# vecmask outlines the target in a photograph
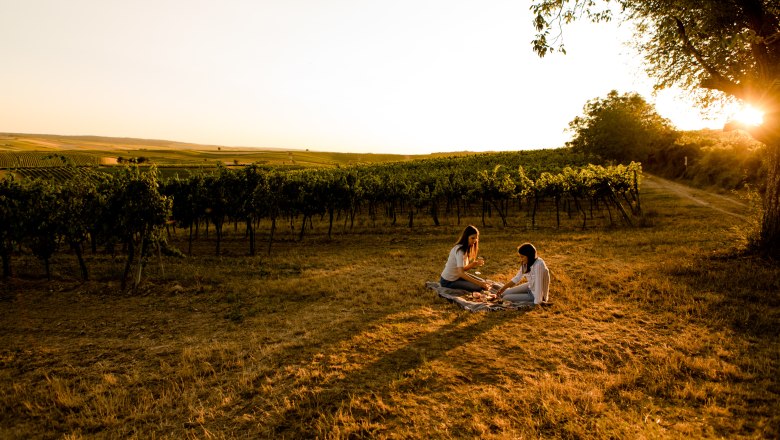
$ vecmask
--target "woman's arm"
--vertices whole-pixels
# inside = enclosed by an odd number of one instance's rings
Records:
[[[484,288],[486,290],[490,290],[490,284],[466,272],[462,266],[457,269],[458,274],[461,279],[464,279]]]
[[[498,292],[499,297],[506,290],[510,288],[518,285],[522,282],[525,277],[522,272],[522,267],[517,273],[517,274],[500,288]]]
[[[501,287],[497,293],[498,296],[501,296],[504,292],[506,290],[517,285],[511,280],[510,280]]]
[[[475,259],[474,261],[466,265],[464,265],[463,269],[467,271],[475,267],[480,267],[484,265],[485,264],[483,259]]]

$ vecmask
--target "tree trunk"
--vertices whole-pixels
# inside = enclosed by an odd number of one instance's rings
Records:
[[[766,188],[763,203],[763,208],[761,225],[758,246],[762,253],[775,258],[780,258],[780,139],[776,140],[772,145],[767,144],[766,166],[767,166]],[[780,123],[780,121],[775,120],[774,123]]]
[[[133,290],[133,295],[137,294],[138,288],[141,280],[143,267],[144,255],[145,234],[146,233],[142,232],[140,241],[139,258],[137,268],[136,275],[134,279]]]
[[[334,211],[335,209],[333,207],[329,207],[328,210],[329,219],[328,238],[329,240],[332,239],[332,233],[334,218]],[[346,222],[346,217],[345,219],[345,224]]]
[[[303,239],[305,232],[305,228],[308,216],[304,214],[303,217],[302,224],[301,222],[301,227],[298,240],[300,241]]]
[[[188,256],[192,257],[192,253],[193,233],[193,225],[191,222],[190,227],[188,241]]]
[[[574,197],[574,202],[577,209],[582,215],[583,220],[582,225],[582,230],[585,230],[586,226],[587,215],[580,203],[578,198]]]
[[[495,202],[497,201],[491,201],[491,202],[498,212],[500,217],[502,221],[502,225],[506,227],[508,226],[507,217],[507,213],[501,207],[501,201]]]
[[[223,222],[220,221],[218,225],[216,222],[214,223],[216,235],[216,256],[220,256],[221,252],[221,244],[222,234]]]
[[[271,227],[269,240],[268,245],[268,249],[267,253],[270,255],[272,250],[272,246],[276,227],[276,216],[272,216],[271,221]]]
[[[88,272],[83,256],[82,247],[81,243],[77,242],[71,242],[70,245],[77,257],[80,269],[81,275],[83,281],[88,281]]]
[[[160,266],[160,272],[162,277],[165,278],[165,274],[164,267],[161,254],[161,250],[162,244],[161,246],[161,241],[157,241],[156,244],[156,248],[158,260],[158,262]]]
[[[628,214],[620,202],[617,196],[612,188],[611,189],[610,197],[614,204],[621,214],[625,222],[629,224],[629,226],[634,226]]]
[[[640,197],[638,185],[638,174],[636,170],[635,169],[633,173],[634,177],[633,187],[633,191],[635,198],[636,206],[636,210],[637,214],[641,215],[642,212],[641,209]]]
[[[253,220],[250,216],[246,221],[247,230],[249,238],[250,256],[255,256],[256,252],[255,247],[255,235],[253,223]]]
[[[434,222],[435,226],[440,226],[440,222],[438,216],[438,203],[434,201],[435,202],[431,202],[431,215]]]
[[[127,259],[122,279],[121,286],[121,290],[124,291],[126,287],[127,280],[133,260],[134,256],[134,249],[133,240],[131,236],[127,245]]]
[[[603,202],[606,207],[607,208],[610,222],[610,226],[614,225],[613,217],[611,213],[610,203],[606,200],[606,196],[603,200]]]

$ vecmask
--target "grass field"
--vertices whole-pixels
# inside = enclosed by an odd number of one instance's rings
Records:
[[[347,153],[310,151],[306,149],[258,148],[206,145],[160,140],[87,136],[76,136],[0,133],[0,169],[24,166],[28,162],[38,164],[32,166],[53,166],[42,158],[54,153],[61,154],[72,159],[77,165],[88,159],[107,166],[116,164],[119,157],[126,159],[144,158],[147,163],[153,163],[161,167],[170,166],[188,167],[199,166],[214,166],[218,163],[229,165],[245,165],[255,163],[278,165],[313,167],[354,165],[360,163],[373,163],[408,160],[445,155],[466,154],[457,153],[418,155]]]
[[[52,265],[61,273],[46,283],[41,264],[27,256],[14,262],[18,277],[0,282],[0,438],[444,438],[780,438],[780,314],[780,267],[742,255],[745,207],[694,189],[686,192],[650,177],[643,187],[644,228],[572,229],[501,227],[498,218],[481,230],[481,253],[488,261],[482,272],[503,282],[516,272],[515,245],[533,241],[553,273],[552,307],[524,312],[468,313],[440,299],[423,284],[436,279],[463,224],[370,229],[326,238],[326,231],[315,231],[301,242],[286,239],[274,244],[273,254],[248,258],[242,233],[227,236],[222,258],[209,257],[214,242],[200,240],[196,258],[151,260],[138,296],[120,293],[117,281],[124,261],[103,255],[89,257],[95,280],[83,284],[75,280],[75,258],[60,254]]]

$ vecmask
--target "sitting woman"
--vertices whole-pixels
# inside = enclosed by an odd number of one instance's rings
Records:
[[[531,243],[524,243],[518,247],[517,251],[519,256],[521,267],[517,274],[498,291],[498,295],[503,299],[516,303],[520,303],[539,304],[548,301],[550,278],[548,269],[543,259],[538,257],[536,249]],[[526,283],[520,284],[523,279],[525,279]]]
[[[455,246],[450,250],[448,259],[440,278],[440,285],[447,288],[465,290],[472,292],[490,288],[490,284],[479,278],[466,272],[469,269],[482,266],[485,262],[477,257],[478,253],[479,231],[473,225],[469,225],[462,232]]]

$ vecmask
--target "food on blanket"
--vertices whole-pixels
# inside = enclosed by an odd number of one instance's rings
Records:
[[[488,302],[495,303],[501,300],[496,294],[489,291],[483,291],[481,292],[473,292],[466,296],[465,297],[466,300],[474,302]]]
[[[486,301],[494,301],[497,299],[497,295],[496,294],[489,291],[483,291],[481,295]]]

